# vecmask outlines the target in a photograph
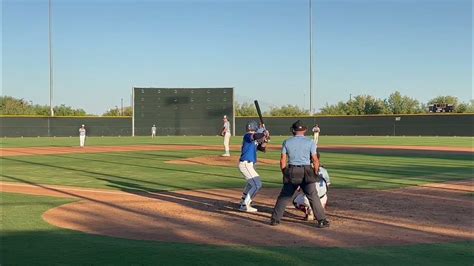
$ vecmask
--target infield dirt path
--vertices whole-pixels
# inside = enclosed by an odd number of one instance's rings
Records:
[[[127,146],[87,146],[83,148],[77,147],[39,147],[17,148],[0,148],[0,157],[15,156],[47,155],[62,154],[100,153],[117,152],[150,151],[162,151],[185,150],[204,150],[223,151],[222,145],[209,145],[205,146],[197,145],[131,145]],[[324,151],[365,153],[386,154],[409,153],[418,153],[422,154],[437,153],[441,152],[445,153],[470,154],[474,154],[474,148],[470,147],[441,147],[419,146],[386,146],[364,145],[354,145],[350,146],[334,145],[322,145],[317,148],[324,153]],[[274,150],[282,149],[280,145],[269,145],[267,149]],[[240,145],[231,145],[231,151],[240,151]]]
[[[146,151],[161,151],[184,150],[222,150],[221,146],[213,145],[208,146],[178,145],[132,145],[128,146],[87,146],[83,148],[77,147],[39,147],[17,148],[0,148],[0,157],[15,156],[47,155],[64,154],[79,154],[98,153],[121,152]]]
[[[330,228],[322,229],[315,228],[313,223],[302,221],[303,213],[289,206],[281,225],[274,227],[268,225],[272,209],[279,191],[275,189],[263,189],[256,199],[255,206],[259,209],[259,213],[242,213],[237,210],[241,189],[220,189],[189,191],[178,191],[158,193],[147,192],[145,188],[131,192],[76,188],[44,185],[30,185],[10,183],[1,183],[1,191],[38,195],[72,198],[79,200],[50,210],[43,214],[44,220],[56,226],[93,234],[132,239],[222,245],[283,246],[357,247],[364,246],[401,245],[420,243],[436,243],[469,240],[474,240],[473,223],[473,179],[451,183],[437,184],[383,191],[334,189],[330,190],[327,214],[332,223]]]

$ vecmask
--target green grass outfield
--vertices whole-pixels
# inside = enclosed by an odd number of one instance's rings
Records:
[[[393,247],[354,248],[349,249],[333,248],[296,248],[228,247],[129,240],[90,235],[54,227],[41,220],[41,213],[72,200],[5,193],[1,193],[1,248],[0,265],[48,265],[61,264],[84,265],[97,264],[120,265],[200,265],[322,265],[326,264],[337,265],[472,265],[474,261],[473,242]],[[242,188],[245,182],[236,167],[200,166],[188,166],[168,164],[164,161],[207,155],[220,155],[219,151],[139,151],[110,153],[1,157],[1,181],[126,190],[144,186],[151,191],[210,188]],[[333,188],[354,188],[387,189],[427,183],[473,178],[473,164],[472,155],[434,154],[428,156],[419,154],[375,155],[367,154],[324,152],[321,160],[327,167],[332,177]],[[404,145],[419,145],[471,147],[473,138],[343,137],[322,137],[320,145]],[[153,140],[148,137],[90,138],[87,145],[101,145],[168,144],[221,145],[222,137],[159,137]],[[77,146],[78,138],[8,138],[2,140],[2,147],[53,146]],[[262,177],[265,187],[281,187],[281,175],[278,165],[270,166],[259,166],[258,170]],[[269,151],[259,157],[278,160],[279,151]],[[280,143],[283,137],[274,137],[272,143]],[[241,138],[233,137],[233,144],[238,144]]]
[[[381,136],[321,136],[319,144],[322,145],[386,145],[419,146],[465,147],[472,147],[474,142],[474,137],[403,137]],[[155,145],[168,144],[203,145],[218,145],[222,144],[223,138],[218,136],[191,136],[187,137],[179,136],[159,136],[154,139],[142,136],[140,137],[88,137],[85,145],[92,146],[106,146],[129,145]],[[61,147],[66,146],[79,146],[79,137],[59,137],[55,138],[45,137],[39,137],[37,138],[0,138],[0,146],[5,148],[14,147],[28,147],[57,146]],[[289,136],[272,136],[271,144],[281,144],[284,139]],[[231,144],[240,144],[242,139],[240,135],[231,138]]]
[[[225,167],[198,165],[179,165],[166,163],[166,161],[206,155],[217,156],[222,152],[194,150],[195,151],[151,151],[84,154],[66,154],[54,155],[6,157],[0,158],[2,167],[1,180],[12,182],[22,182],[113,189],[129,189],[137,186],[146,187],[151,191],[168,190],[241,187],[244,182],[237,167]],[[466,155],[432,155],[428,156],[414,155],[406,155],[388,156],[328,152],[322,154],[321,160],[327,167],[332,177],[333,188],[362,188],[385,189],[435,182],[465,179],[471,177],[473,165],[472,156]],[[278,165],[262,165],[257,168],[262,177],[265,187],[281,187],[281,173]],[[260,158],[279,160],[279,151],[272,151],[260,155]]]

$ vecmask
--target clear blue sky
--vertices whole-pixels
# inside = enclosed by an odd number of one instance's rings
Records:
[[[109,108],[120,105],[121,98],[129,106],[132,86],[161,87],[235,87],[239,101],[258,99],[266,106],[292,104],[309,109],[309,35],[308,0],[213,0],[144,1],[120,0],[53,0],[54,105],[64,104],[100,115]],[[397,90],[424,103],[438,95],[455,95],[464,103],[472,99],[472,18],[473,8],[471,0],[344,0],[313,0],[314,104],[317,109],[327,103],[333,104],[341,100],[346,101],[350,95],[369,94],[382,99]],[[30,100],[39,104],[49,104],[48,21],[48,0],[2,0],[2,94]]]

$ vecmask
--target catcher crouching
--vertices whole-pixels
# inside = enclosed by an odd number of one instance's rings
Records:
[[[327,170],[322,166],[320,166],[319,171],[319,181],[315,183],[316,189],[322,205],[324,209],[327,203],[328,197],[327,192],[328,194],[328,188],[331,184],[329,175]],[[302,193],[300,188],[298,188],[298,192],[293,200],[293,204],[295,208],[300,210],[305,213],[305,219],[309,221],[314,219],[314,215],[312,210],[308,199],[304,193]]]

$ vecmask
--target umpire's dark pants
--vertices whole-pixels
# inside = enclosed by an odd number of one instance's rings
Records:
[[[286,207],[290,202],[299,185],[310,202],[311,207],[315,215],[318,220],[326,219],[325,213],[316,189],[315,183],[318,177],[314,173],[312,167],[309,165],[295,167],[290,165],[286,169],[283,178],[283,187],[279,195],[272,214],[272,219],[279,222],[283,216]]]

